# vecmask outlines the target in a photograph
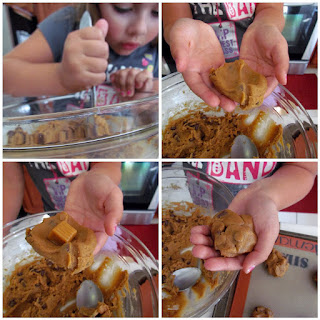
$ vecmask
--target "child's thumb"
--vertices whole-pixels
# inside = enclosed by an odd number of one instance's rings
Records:
[[[95,27],[101,30],[104,37],[105,38],[107,34],[108,30],[108,22],[104,19],[99,19],[94,26]]]

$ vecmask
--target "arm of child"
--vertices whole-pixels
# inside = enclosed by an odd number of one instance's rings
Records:
[[[123,195],[118,185],[121,178],[121,163],[102,162],[100,163],[93,163],[89,171],[81,174],[71,183],[65,205],[65,211],[73,217],[78,223],[87,227],[93,230],[97,237],[97,246],[93,254],[98,252],[103,246],[109,236],[113,235],[115,230],[121,219],[123,211]]]
[[[313,186],[315,177],[317,174],[317,162],[295,162],[284,164],[270,177],[256,181],[247,188],[240,191],[236,196],[228,208],[240,214],[249,214],[252,216],[258,240],[252,252],[247,255],[243,255],[233,258],[227,258],[219,257],[217,252],[213,248],[209,228],[206,226],[196,226],[192,231],[190,240],[195,246],[192,251],[194,255],[205,260],[205,267],[209,270],[237,270],[242,269],[247,273],[253,270],[254,267],[266,260],[272,249],[279,233],[279,225],[278,212],[283,209],[303,199],[309,192]]]
[[[235,109],[236,103],[218,92],[213,86],[209,79],[209,75],[211,68],[217,68],[225,63],[224,55],[219,41],[212,27],[202,21],[193,19],[189,4],[163,4],[163,18],[164,38],[169,45],[172,56],[175,61],[177,69],[183,76],[186,83],[193,92],[209,105],[213,107],[220,106],[227,111],[230,112]]]
[[[3,165],[3,225],[16,219],[18,215],[21,208],[23,199],[24,191],[24,177],[22,168],[21,164],[14,162],[4,162]]]
[[[22,96],[63,95],[80,91],[102,83],[106,79],[105,71],[108,64],[107,59],[109,55],[109,48],[105,40],[108,29],[108,23],[103,19],[99,19],[94,27],[90,27],[74,31],[69,34],[65,42],[62,60],[59,64],[54,62],[52,53],[48,43],[40,30],[36,30],[28,39],[16,47],[4,57],[3,66],[3,72],[4,92],[13,96]]]
[[[283,3],[260,3],[257,4],[255,16],[253,23],[249,26],[243,37],[240,50],[240,58],[244,60],[256,71],[262,74],[267,78],[268,88],[265,96],[269,95],[279,83],[285,85],[287,81],[287,74],[289,66],[288,45],[286,40],[281,33],[284,27],[285,21],[283,13]]]
[[[58,73],[58,63],[53,63],[53,58],[51,50],[40,30],[36,30],[30,37],[30,38],[16,47],[10,52],[3,57],[3,87],[4,93],[14,96],[36,96],[45,94],[48,95],[53,95],[66,94],[67,90],[60,84]]]

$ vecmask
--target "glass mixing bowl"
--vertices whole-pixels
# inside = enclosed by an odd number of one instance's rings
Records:
[[[210,176],[197,170],[182,168],[164,167],[162,170],[162,208],[172,208],[176,202],[190,202],[206,209],[205,215],[213,216],[218,212],[227,208],[234,196],[231,193],[222,183]],[[212,290],[208,286],[205,293],[199,300],[190,288],[186,293],[188,302],[180,317],[201,317],[205,316],[212,317],[212,312],[214,307],[227,292],[237,276],[238,271],[223,271],[216,272],[214,276],[219,276],[219,284]]]
[[[110,237],[105,245],[95,258],[96,262],[103,257],[110,257],[113,262],[113,266],[118,266],[129,272],[129,288],[123,302],[125,317],[158,317],[158,285],[157,281],[158,269],[158,263],[150,252],[142,242],[134,235],[124,227],[118,226],[114,236]],[[44,220],[57,212],[48,212],[28,216],[14,221],[4,226],[3,232],[4,236],[3,243],[3,276],[4,280],[3,284],[4,288],[7,286],[6,277],[11,274],[17,263],[21,264],[30,262],[39,257],[25,239],[26,228],[31,228],[40,223]],[[104,277],[110,277],[110,276],[106,267]]]
[[[266,116],[260,124],[256,134],[258,137],[263,138],[271,120],[283,126],[283,145],[278,145],[280,149],[277,152],[277,158],[317,158],[317,129],[309,115],[299,101],[284,87],[279,85],[270,96],[266,98],[261,106],[249,112],[253,115],[260,110],[265,112]],[[190,90],[180,73],[174,73],[163,78],[162,85],[162,130],[164,130],[170,118],[178,118],[184,116],[192,110],[199,110],[199,104],[204,102]],[[224,116],[224,110],[211,109],[209,115]]]
[[[3,110],[3,140],[4,158],[106,158],[113,159],[134,158],[143,159],[157,158],[158,154],[158,95],[147,96],[139,100],[131,101],[110,105],[90,108],[91,104],[90,95],[83,97],[76,94],[57,97],[51,97],[33,101],[5,106]]]

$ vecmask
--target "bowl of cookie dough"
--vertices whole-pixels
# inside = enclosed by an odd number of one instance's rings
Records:
[[[150,252],[140,240],[124,227],[118,226],[114,236],[110,237],[104,247],[95,257],[93,265],[85,270],[74,275],[67,271],[57,267],[37,254],[25,239],[26,229],[34,227],[57,212],[47,212],[28,216],[14,221],[4,226],[3,251],[3,315],[17,317],[82,317],[91,316],[132,317],[158,317],[158,286],[157,282],[158,264]],[[104,305],[88,310],[84,313],[78,310],[73,300],[80,284],[87,279],[91,279],[99,286],[104,296]]]
[[[135,158],[147,159],[158,157],[158,94],[151,94],[138,100],[94,107],[91,95],[82,93],[56,97],[47,97],[35,100],[30,100],[8,103],[3,108],[3,154],[5,158],[108,158],[112,159]]]
[[[214,215],[218,212],[227,208],[233,197],[229,189],[215,179],[200,171],[184,166],[179,162],[170,167],[163,167],[162,172],[162,317],[223,317],[228,316],[228,301],[230,297],[230,288],[238,275],[238,271],[225,271],[213,272],[206,270],[200,263],[201,275],[198,283],[184,291],[180,291],[174,286],[172,273],[181,268],[197,266],[198,260],[191,254],[192,246],[189,239],[191,227],[198,225],[209,225]]]
[[[174,73],[163,78],[162,85],[162,158],[230,158],[230,149],[236,135],[245,134],[254,142],[258,149],[260,158],[317,158],[317,129],[308,113],[298,100],[284,87],[279,85],[270,96],[265,99],[260,107],[249,110],[243,110],[239,107],[232,113],[227,113],[220,108],[211,108],[190,90],[180,73]]]

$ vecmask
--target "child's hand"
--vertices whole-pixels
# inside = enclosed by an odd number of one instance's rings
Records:
[[[252,69],[264,75],[267,79],[268,87],[265,97],[271,94],[278,84],[278,82],[285,86],[287,79],[286,81],[289,65],[288,46],[287,42],[277,27],[273,25],[268,25],[261,23],[254,23],[248,28],[243,37],[240,50],[240,58],[246,61]]]
[[[97,239],[97,246],[94,252],[95,255],[103,246],[109,236],[113,235],[114,232],[121,219],[123,210],[123,197],[122,192],[120,189],[106,174],[96,173],[92,170],[81,174],[71,183],[65,205],[65,211],[73,217],[78,223],[91,229],[95,232]]]
[[[143,70],[135,68],[126,68],[113,73],[110,77],[112,84],[119,93],[122,98],[131,98],[135,96],[135,94],[139,92],[150,91],[153,89],[153,75],[147,69]]]
[[[229,206],[230,209],[239,214],[249,214],[252,216],[255,230],[258,238],[257,242],[252,252],[246,255],[242,255],[232,258],[225,258],[220,256],[218,252],[214,250],[213,243],[208,226],[200,226],[194,227],[191,231],[190,241],[195,245],[192,251],[194,256],[205,260],[205,268],[212,271],[231,270],[238,270],[242,269],[248,274],[254,267],[264,262],[268,257],[273,247],[279,232],[278,211],[274,202],[261,190],[255,190],[253,187],[240,191]]]
[[[171,54],[176,63],[177,70],[182,73],[185,81],[192,91],[196,94],[208,104],[214,107],[220,106],[227,111],[234,111],[236,103],[215,90],[209,79],[210,68],[217,68],[225,63],[224,54],[218,39],[212,27],[201,21],[195,20],[188,18],[181,18],[175,22],[170,31],[169,38]]]
[[[108,30],[108,24],[105,19],[100,19],[94,26],[81,29],[70,33],[67,38],[64,47],[62,61],[58,69],[60,81],[63,87],[70,92],[75,92],[90,88],[103,83],[106,77],[106,70],[108,65],[109,47],[105,40]]]

